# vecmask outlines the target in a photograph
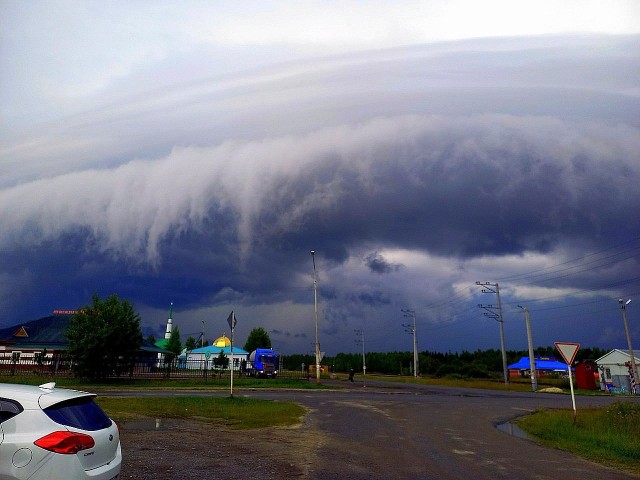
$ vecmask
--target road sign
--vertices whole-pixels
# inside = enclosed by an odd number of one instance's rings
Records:
[[[575,356],[577,352],[580,347],[580,344],[576,343],[558,342],[554,342],[556,347],[560,353],[567,364],[567,365],[571,365],[573,363]]]
[[[231,311],[231,312],[228,317],[227,321],[229,325],[232,330],[235,328],[237,321],[236,317],[235,316],[234,311]]]
[[[558,342],[554,342],[555,346],[562,356],[567,364],[569,381],[572,401],[573,411],[573,422],[575,426],[577,413],[573,385],[571,369],[571,365],[580,346],[581,345],[576,343]]]

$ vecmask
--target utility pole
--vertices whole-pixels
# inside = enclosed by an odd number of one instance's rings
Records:
[[[492,293],[496,294],[498,305],[489,305],[479,304],[478,306],[486,311],[483,315],[498,321],[500,329],[501,348],[503,368],[504,385],[508,385],[509,381],[507,367],[507,363],[504,338],[503,320],[502,309],[499,291],[499,287],[498,283],[493,284],[489,282],[476,282],[476,285],[484,287],[481,291],[484,293]]]
[[[354,343],[359,344],[362,346],[363,371],[363,375],[366,375],[366,367],[365,346],[365,335],[363,330],[361,329],[355,329],[354,331],[356,335],[360,336],[360,339],[356,339]]]
[[[636,387],[638,384],[640,379],[638,377],[638,371],[636,366],[634,354],[632,346],[630,334],[628,326],[626,311],[626,306],[631,303],[631,299],[629,299],[625,302],[623,299],[619,299],[619,303],[621,307],[623,319],[626,335],[630,357],[631,371],[631,390],[634,394]]]
[[[353,331],[362,338],[356,339],[355,342],[357,344],[361,344],[362,346],[363,373],[363,387],[366,387],[366,368],[365,345],[365,339],[364,330],[360,329],[357,329]]]
[[[401,309],[405,317],[413,318],[413,325],[405,324],[402,325],[407,333],[413,333],[413,365],[414,377],[417,378],[418,376],[418,353],[417,349],[416,326],[416,314],[414,310],[405,309]]]
[[[310,253],[312,257],[313,265],[314,291],[314,307],[315,329],[315,349],[316,371],[316,381],[319,385],[320,381],[320,347],[318,337],[318,318],[317,295],[317,278],[315,260],[315,251],[311,249]]]
[[[524,310],[526,326],[528,342],[529,357],[530,363],[530,374],[532,389],[533,393],[537,391],[537,375],[535,362],[533,350],[533,345],[531,329],[530,320],[530,315],[527,307],[525,306],[518,305],[518,307]]]

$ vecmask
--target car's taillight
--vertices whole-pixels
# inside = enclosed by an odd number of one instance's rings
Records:
[[[62,454],[75,454],[82,450],[93,448],[95,445],[95,441],[91,436],[80,433],[65,431],[56,431],[45,436],[35,441],[34,444],[49,451]]]

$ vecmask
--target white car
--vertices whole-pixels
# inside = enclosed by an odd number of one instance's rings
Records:
[[[18,479],[41,480],[73,480],[77,479],[110,480],[118,479],[121,469],[122,457],[118,427],[93,400],[96,394],[67,389],[55,388],[55,383],[34,386],[0,383],[0,480]]]

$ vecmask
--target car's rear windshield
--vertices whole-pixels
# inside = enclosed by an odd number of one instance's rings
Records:
[[[70,427],[92,431],[108,428],[113,423],[110,419],[94,401],[91,397],[82,397],[59,403],[45,409],[44,410],[47,416],[57,423]]]

